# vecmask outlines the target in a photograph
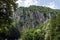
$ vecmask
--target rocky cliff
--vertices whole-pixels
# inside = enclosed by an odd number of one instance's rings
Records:
[[[40,24],[41,24],[46,20],[50,18],[51,18],[53,12],[52,12],[50,8],[43,7],[37,6],[31,6],[29,7],[22,7],[18,8],[14,15],[12,16],[14,16],[14,20],[16,24],[17,28],[18,26],[18,29],[22,30],[20,29],[26,29],[29,28],[27,29],[33,28]]]

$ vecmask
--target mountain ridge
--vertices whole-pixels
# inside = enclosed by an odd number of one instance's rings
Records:
[[[36,6],[32,6],[28,7],[19,7],[15,13],[14,15],[14,19],[17,24],[16,24],[19,30],[20,28],[21,30],[24,29],[28,29],[33,28],[39,24],[43,23],[44,21],[52,17],[52,15],[53,15],[58,12],[60,11],[59,9],[59,11],[54,9],[46,8],[48,7]],[[17,18],[17,19],[16,20],[16,18]]]

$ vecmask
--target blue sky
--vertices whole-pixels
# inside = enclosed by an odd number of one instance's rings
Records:
[[[29,7],[31,5],[44,6],[49,7],[53,9],[60,9],[60,0],[19,0],[15,3],[18,3],[18,7],[22,6],[27,7]]]

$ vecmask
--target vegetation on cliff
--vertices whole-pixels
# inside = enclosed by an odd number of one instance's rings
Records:
[[[16,3],[15,3],[17,0],[14,0],[14,1],[10,0],[7,1],[7,0],[1,0],[0,2],[2,3],[0,3],[0,40],[4,40],[7,39],[7,40],[15,40],[15,39],[18,39],[20,37],[21,40],[60,40],[60,30],[59,30],[60,29],[60,10],[57,9],[51,9],[52,8],[42,7],[42,6],[30,6],[30,7],[21,7],[17,9],[17,13],[19,16],[16,16],[16,19],[11,16],[13,15],[13,11],[16,11]],[[19,30],[21,28],[22,29],[21,27],[23,26],[24,29],[23,30]],[[49,13],[51,13],[52,16],[50,17],[50,16],[48,16]],[[45,19],[46,16],[48,16],[47,18],[49,19]],[[18,21],[17,18],[21,18],[21,20],[19,19]],[[39,20],[42,20],[42,22],[40,21]],[[41,17],[39,17],[40,15]],[[23,17],[22,19],[21,17]],[[43,19],[41,19],[42,17]],[[28,28],[26,26],[28,26]],[[34,27],[32,28],[32,26]],[[34,24],[34,25],[31,25]],[[33,18],[32,17],[33,16]],[[38,24],[36,25],[36,24]],[[33,15],[32,15],[33,14]],[[31,15],[32,15],[32,16]],[[41,15],[42,15],[42,16]],[[13,19],[14,19],[14,20]],[[38,20],[37,20],[38,19]],[[19,27],[18,27],[19,26]],[[21,33],[20,32],[21,32]],[[20,37],[21,36],[21,37]]]

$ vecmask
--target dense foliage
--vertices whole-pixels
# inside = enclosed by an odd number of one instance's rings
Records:
[[[60,29],[59,31],[60,27],[60,10],[56,10],[45,7],[35,6],[30,6],[30,7],[23,9],[26,10],[26,9],[32,11],[30,12],[34,11],[38,10],[38,11],[46,13],[46,14],[51,13],[52,13],[52,17],[51,18],[46,20],[46,21],[39,25],[33,28],[29,29],[25,29],[21,31],[21,38],[19,39],[24,40],[60,40]],[[13,20],[12,15],[13,11],[16,11],[16,6],[17,6],[15,2],[18,0],[0,0],[0,40],[6,39],[11,40],[18,39],[20,37],[20,33],[17,28],[16,26],[15,28],[12,22],[13,21],[12,18]],[[23,15],[25,19],[26,16],[27,14],[29,16],[28,12],[25,16],[25,13],[24,15],[22,14],[18,15],[22,17]],[[23,22],[19,21],[21,22],[19,22],[20,26],[25,25],[23,24],[27,21]],[[32,20],[33,19],[29,20],[31,23]],[[22,8],[24,8],[23,6]]]
[[[44,12],[48,13],[51,12],[52,13],[52,17],[44,22],[44,23],[36,27],[36,28],[24,30],[22,32],[21,39],[24,40],[60,40],[60,29],[59,31],[60,27],[60,15],[59,17],[60,13],[60,10],[56,10],[47,8],[45,9],[44,7],[40,8],[42,7],[38,8],[40,9]],[[32,6],[31,5],[30,10],[33,11],[36,9],[37,11],[38,7],[34,6]],[[34,7],[35,7],[35,8],[34,9]]]
[[[39,29],[29,29],[21,32],[24,34],[22,34],[21,39],[24,40],[44,40],[44,31],[42,31]]]
[[[17,28],[12,25],[12,20],[13,22],[12,17],[13,11],[16,11],[16,8],[17,6],[15,2],[18,0],[0,0],[0,40],[6,40],[4,39],[10,40],[11,39],[12,40],[16,38],[17,40],[20,35],[20,33]]]

